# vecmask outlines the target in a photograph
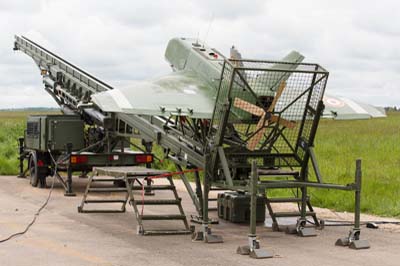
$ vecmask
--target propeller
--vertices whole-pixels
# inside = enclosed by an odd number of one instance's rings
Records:
[[[267,128],[268,124],[277,122],[282,125],[288,128],[295,128],[295,122],[288,121],[275,115],[270,115],[268,119],[266,119],[267,115],[272,113],[276,105],[284,90],[286,85],[284,80],[280,85],[272,102],[267,111],[260,107],[239,98],[235,98],[234,102],[234,106],[247,112],[260,117],[259,121],[257,124],[255,132],[258,132],[252,136],[248,141],[247,146],[248,149],[253,151],[262,138]]]

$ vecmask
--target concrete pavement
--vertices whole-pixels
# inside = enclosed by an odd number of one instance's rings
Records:
[[[28,233],[0,245],[0,265],[26,266],[37,265],[66,265],[71,266],[94,265],[98,266],[113,265],[123,266],[142,265],[247,265],[251,264],[256,265],[364,265],[400,265],[400,233],[388,230],[373,230],[363,228],[362,237],[368,239],[372,247],[368,250],[354,250],[334,246],[335,240],[348,234],[349,227],[328,227],[318,233],[318,237],[304,238],[273,231],[261,225],[257,227],[262,246],[275,254],[275,259],[257,260],[235,254],[237,246],[246,244],[248,226],[234,224],[222,221],[213,227],[214,232],[223,236],[224,244],[191,243],[190,236],[141,236],[136,234],[136,223],[132,209],[130,206],[125,214],[79,214],[76,208],[80,203],[86,180],[75,178],[74,184],[77,197],[64,197],[61,186],[56,184],[51,200],[34,225]],[[29,223],[36,211],[47,197],[48,189],[31,188],[28,179],[19,179],[13,176],[2,176],[0,190],[0,239],[21,230]],[[182,189],[182,185],[178,184],[179,191],[187,215],[194,214],[194,208],[187,193]],[[154,212],[169,212],[164,205],[161,209],[144,210]],[[177,221],[177,225],[182,225]]]

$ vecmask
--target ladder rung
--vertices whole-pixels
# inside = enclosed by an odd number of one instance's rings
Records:
[[[185,215],[177,214],[169,214],[167,215],[142,215],[141,218],[143,220],[182,220],[186,219],[186,217]]]
[[[217,201],[219,199],[217,198],[209,198],[208,201]]]
[[[189,234],[193,233],[189,230],[145,230],[143,233],[143,235],[176,235]]]
[[[289,170],[283,169],[272,169],[262,168],[258,168],[257,171],[259,175],[268,176],[298,176],[300,172],[296,171]]]
[[[158,200],[137,200],[133,201],[137,204],[142,205],[178,205],[181,201],[181,199],[173,199],[169,200],[165,199],[166,200],[161,199],[157,199]]]
[[[299,212],[275,212],[273,215],[276,217],[297,217],[301,216],[301,213]],[[314,216],[315,214],[315,212],[306,212],[306,216]]]
[[[154,185],[150,186],[144,186],[145,191],[146,189],[153,190],[170,190],[175,189],[175,186],[171,185]],[[141,186],[133,186],[132,190],[141,190],[144,188]]]
[[[208,208],[209,211],[217,211],[219,209],[215,207],[216,208]]]
[[[125,203],[125,200],[113,200],[109,199],[111,200],[85,200],[84,203]]]
[[[125,188],[120,188],[114,187],[112,188],[91,188],[87,191],[90,192],[99,192],[97,193],[104,192],[127,192],[127,189]]]
[[[303,200],[300,198],[267,198],[266,201],[269,201],[271,203],[278,203],[295,202],[300,202]]]

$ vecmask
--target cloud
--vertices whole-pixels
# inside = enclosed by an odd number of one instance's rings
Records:
[[[170,72],[164,60],[164,50],[169,39],[175,37],[199,37],[225,54],[229,53],[230,45],[235,44],[245,58],[268,59],[279,59],[292,50],[298,50],[306,56],[306,61],[319,63],[330,71],[327,91],[378,105],[400,105],[399,83],[400,55],[400,22],[396,18],[400,3],[382,0],[378,4],[373,1],[282,1],[278,0],[234,1],[189,0],[135,1],[122,0],[118,1],[73,0],[67,1],[56,0],[26,1],[0,1],[0,92],[3,96],[0,101],[0,109],[15,106],[55,106],[54,101],[45,93],[36,67],[28,56],[12,52],[13,34],[23,34],[64,58],[115,87],[133,80],[152,78]]]

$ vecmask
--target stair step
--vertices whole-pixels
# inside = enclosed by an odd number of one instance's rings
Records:
[[[101,209],[97,210],[92,210],[94,209],[88,210],[78,208],[78,212],[81,213],[123,213],[126,211],[124,210],[99,210]]]
[[[135,203],[139,205],[176,205],[180,204],[181,200],[182,199],[158,199],[154,200],[134,200]]]
[[[270,202],[271,203],[278,203],[295,202],[300,202],[303,200],[300,198],[267,198],[266,200]]]
[[[143,235],[177,235],[189,234],[193,233],[189,230],[145,230],[143,233]]]
[[[301,213],[299,212],[275,212],[274,215],[276,217],[300,217],[301,215]],[[315,214],[315,212],[306,212],[306,216],[314,216]]]
[[[114,199],[116,200],[109,199],[111,200],[85,200],[84,203],[125,203],[125,200],[120,200]]]
[[[98,193],[105,192],[127,192],[127,189],[125,188],[109,187],[111,188],[91,188],[87,191],[90,192],[94,192]]]
[[[146,189],[155,190],[171,190],[175,189],[175,186],[173,185],[154,185],[150,186],[144,186],[145,191]],[[135,190],[141,190],[144,188],[141,186],[133,186],[132,189]]]
[[[177,214],[168,214],[166,215],[142,215],[140,216],[142,220],[182,220],[186,219],[186,217],[185,215]]]
[[[108,182],[121,181],[125,181],[125,179],[121,178],[95,178],[97,179],[92,179],[92,182]]]

